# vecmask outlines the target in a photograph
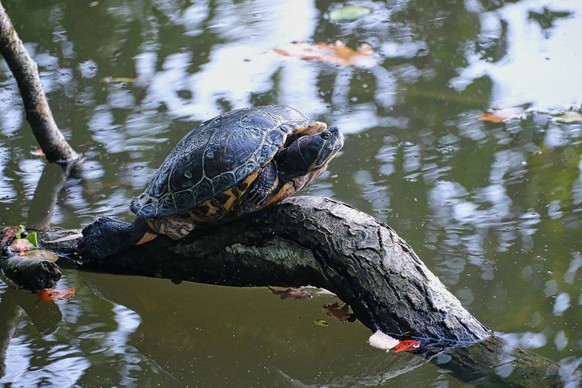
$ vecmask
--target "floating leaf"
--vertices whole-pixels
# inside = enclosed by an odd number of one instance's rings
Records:
[[[582,112],[572,111],[568,111],[555,115],[555,116],[552,120],[555,122],[559,123],[568,124],[581,123],[582,121]]]
[[[21,225],[17,225],[19,226],[12,226],[4,228],[3,233],[3,237],[1,241],[2,246],[5,246],[10,244],[22,230],[24,230],[23,226]]]
[[[72,297],[76,294],[76,288],[70,288],[63,290],[43,289],[38,292],[38,300],[43,301],[53,301],[65,299]]]
[[[479,116],[479,120],[484,121],[495,123],[500,123],[509,121],[513,119],[526,119],[526,112],[522,108],[516,107],[518,108],[511,108],[495,110],[491,110]]]
[[[415,340],[401,340],[394,348],[394,352],[396,353],[400,352],[411,351],[419,348],[421,344],[421,341]]]
[[[374,334],[369,337],[368,342],[371,346],[384,350],[388,351],[398,345],[400,341],[386,334],[379,330],[377,330]]]
[[[132,83],[138,81],[138,78],[122,77],[115,77],[107,76],[109,77],[104,77],[103,80],[104,83]]]
[[[18,238],[14,239],[9,247],[10,250],[15,253],[22,253],[34,248],[34,245],[28,240],[24,238]]]
[[[341,307],[338,302],[331,304],[326,304],[322,306],[326,310],[327,314],[343,322],[348,321],[353,322],[355,319],[354,315],[349,313],[349,308],[348,304],[343,304]]]
[[[54,252],[42,249],[34,249],[22,253],[21,256],[32,258],[39,260],[46,260],[54,262],[58,261],[58,257]]]
[[[350,48],[339,40],[332,44],[324,43],[317,43],[313,44],[304,42],[295,42],[283,49],[279,48],[273,50],[282,55],[297,58],[303,60],[324,62],[344,66],[373,67],[377,62],[373,56],[374,52],[371,46],[367,44],[363,44],[356,50]]]
[[[308,299],[312,297],[312,296],[306,289],[302,287],[298,288],[289,288],[280,290],[269,287],[269,289],[274,295],[279,295],[281,299]]]
[[[323,327],[327,327],[328,325],[327,321],[326,321],[322,319],[316,319],[313,321],[315,325]]]
[[[372,9],[367,7],[352,5],[347,5],[341,8],[337,8],[329,12],[329,19],[335,22],[348,21],[352,21],[368,15],[372,12]]]

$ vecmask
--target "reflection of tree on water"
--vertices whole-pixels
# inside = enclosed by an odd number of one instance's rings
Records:
[[[166,383],[174,380],[163,374],[159,375],[160,369],[129,344],[130,338],[139,324],[140,318],[133,312],[122,306],[103,301],[96,303],[92,294],[86,294],[81,290],[75,298],[64,303],[38,302],[37,297],[28,291],[4,287],[0,292],[0,383],[10,383],[16,386],[33,386],[43,383],[58,386],[69,386],[77,384],[85,386],[95,386],[104,383],[104,375],[111,385],[127,386],[137,381],[144,381],[139,378],[144,370],[151,370],[151,382]],[[69,271],[64,279],[72,284],[82,284],[74,272]],[[116,373],[111,374],[111,365],[115,365]]]

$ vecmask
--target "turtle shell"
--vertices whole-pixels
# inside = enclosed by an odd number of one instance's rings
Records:
[[[236,205],[238,199],[261,171],[285,145],[287,139],[301,133],[309,134],[319,131],[325,124],[307,119],[295,109],[284,106],[264,106],[236,110],[218,116],[203,123],[187,134],[167,157],[143,194],[133,199],[131,203],[131,211],[138,216],[145,218],[161,218],[188,214],[194,219],[196,214],[218,219]],[[204,214],[212,212],[219,214]],[[218,212],[217,207],[223,208]]]

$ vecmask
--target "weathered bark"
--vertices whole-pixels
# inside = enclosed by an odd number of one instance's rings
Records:
[[[60,278],[62,273],[58,265],[51,261],[17,255],[6,259],[0,259],[0,267],[3,271],[5,275],[19,287],[34,291],[50,288],[54,287]]]
[[[121,255],[100,261],[83,263],[83,267],[114,273],[123,273],[235,286],[299,286],[308,284],[330,290],[351,306],[358,318],[371,329],[398,335],[404,333],[440,343],[448,339],[452,344],[477,342],[490,335],[489,331],[461,306],[459,302],[426,267],[409,246],[388,227],[369,216],[348,206],[326,198],[310,197],[295,197],[265,211],[254,214],[232,223],[202,230],[178,242],[161,237],[146,245],[134,247]],[[157,252],[150,256],[144,252]]]
[[[27,119],[30,124],[35,137],[43,151],[48,161],[66,165],[70,165],[78,160],[79,156],[70,146],[56,125],[41,85],[36,64],[29,55],[13,26],[1,3],[0,4],[0,52],[5,59],[17,82],[24,104]]]

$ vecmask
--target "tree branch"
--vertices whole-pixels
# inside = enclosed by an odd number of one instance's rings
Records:
[[[24,104],[27,119],[31,126],[34,135],[49,162],[56,162],[61,164],[70,165],[78,160],[79,156],[70,146],[56,125],[41,84],[36,64],[29,55],[22,42],[19,38],[12,24],[1,3],[0,4],[0,52],[5,59],[17,82]]]
[[[380,330],[400,339],[411,337],[422,340],[422,346],[414,353],[429,359],[446,349],[452,360],[445,366],[461,381],[506,384],[556,386],[564,385],[559,364],[521,349],[512,347],[504,340],[495,336],[463,307],[460,303],[426,267],[408,244],[386,225],[366,214],[337,201],[325,198],[297,196],[228,224],[202,229],[182,240],[176,241],[163,237],[102,260],[81,262],[81,269],[118,274],[129,274],[234,286],[299,286],[308,284],[328,289],[351,306],[358,319],[372,331]],[[52,244],[42,243],[43,247],[67,255],[75,255],[77,240],[70,240]],[[41,240],[53,240],[78,231],[40,232]],[[498,368],[512,368],[504,378],[497,374]]]

